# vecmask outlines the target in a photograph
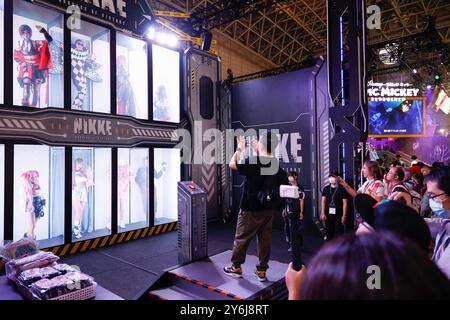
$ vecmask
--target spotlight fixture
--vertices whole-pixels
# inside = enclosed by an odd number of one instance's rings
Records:
[[[417,72],[417,69],[414,68],[413,71],[414,74],[417,74],[418,70]]]
[[[157,34],[156,39],[159,43],[172,47],[174,47],[176,46],[178,42],[178,38],[175,35],[167,33],[161,32]]]
[[[146,31],[146,36],[149,40],[157,42],[160,44],[165,45],[171,47],[176,47],[178,43],[178,38],[175,34],[158,31],[154,26],[152,26]]]
[[[155,27],[152,26],[151,28],[150,26],[146,34],[147,38],[151,40],[154,40],[156,36],[156,31]]]

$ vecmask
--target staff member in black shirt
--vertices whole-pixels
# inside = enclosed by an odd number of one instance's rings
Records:
[[[327,240],[331,240],[336,236],[343,234],[347,216],[347,203],[349,195],[345,190],[338,182],[339,173],[330,173],[329,180],[330,184],[323,189],[322,195],[321,218],[326,226]]]
[[[231,260],[232,265],[223,268],[224,273],[230,276],[238,278],[242,277],[242,270],[241,265],[245,262],[246,252],[251,241],[256,235],[257,239],[257,250],[259,257],[259,262],[256,266],[255,274],[259,281],[265,281],[270,255],[272,232],[272,228],[275,212],[282,209],[283,204],[279,196],[279,186],[282,184],[288,185],[287,175],[279,166],[279,161],[271,154],[278,142],[275,134],[264,134],[260,136],[259,144],[255,142],[253,146],[259,156],[246,159],[245,163],[237,163],[241,153],[245,147],[245,138],[242,136],[238,138],[238,147],[231,159],[229,166],[232,170],[236,170],[240,175],[245,176],[245,180],[241,199]]]
[[[301,245],[302,245],[303,241],[301,234],[301,222],[304,216],[304,187],[298,183],[298,177],[297,172],[293,171],[288,172],[288,177],[289,183],[293,186],[297,186],[299,190],[299,194],[301,195],[299,202],[299,210],[300,208],[299,217],[300,220],[298,224],[299,225],[298,236],[299,236]],[[286,238],[286,241],[289,246],[288,251],[292,251],[292,243],[291,238],[292,240],[291,230],[292,222],[292,218],[289,213],[283,210],[282,215],[284,222],[284,230]]]

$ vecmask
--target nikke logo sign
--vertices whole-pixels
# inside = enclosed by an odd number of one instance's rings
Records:
[[[68,27],[72,30],[80,29],[80,22],[81,14],[85,14],[114,25],[121,29],[126,29],[138,34],[144,34],[149,26],[149,22],[153,20],[153,14],[151,8],[146,0],[35,0],[36,2],[45,3],[58,6],[65,10],[70,16],[67,22]]]

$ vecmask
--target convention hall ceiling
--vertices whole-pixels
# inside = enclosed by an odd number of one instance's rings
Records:
[[[327,37],[327,16],[325,0],[248,1],[194,0],[148,0],[154,8],[161,10],[170,10],[187,13],[192,17],[203,18],[207,17],[210,25],[218,32],[235,41],[246,46],[262,58],[271,61],[274,66],[282,66],[302,61],[306,58],[312,56],[317,57],[326,53]],[[369,45],[377,44],[422,32],[426,26],[426,16],[436,16],[436,28],[444,43],[450,43],[450,0],[368,0],[367,5],[377,4],[381,10],[381,29],[369,30],[367,36]],[[172,19],[173,24],[179,24],[181,19]],[[215,20],[214,15],[221,17]],[[223,13],[228,10],[228,14]]]

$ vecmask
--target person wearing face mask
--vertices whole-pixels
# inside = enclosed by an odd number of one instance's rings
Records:
[[[450,166],[444,166],[442,167],[434,168],[425,178],[424,184],[425,183],[427,190],[426,194],[429,196],[429,206],[432,212],[432,218],[425,218],[435,244],[432,259],[447,276],[450,280],[450,196]]]
[[[327,240],[330,240],[339,235],[344,233],[345,229],[344,227],[347,219],[347,207],[349,195],[344,188],[339,183],[338,179],[339,175],[336,173],[331,173],[329,177],[329,185],[324,188],[322,194],[321,219],[326,225]]]
[[[297,186],[299,190],[300,197],[299,204],[300,211],[299,215],[300,221],[299,225],[299,229],[301,229],[301,222],[304,216],[304,189],[302,185],[298,183],[298,177],[297,172],[293,171],[288,172],[288,177],[289,183],[293,186]],[[282,215],[284,222],[284,228],[286,240],[289,246],[288,251],[292,251],[291,233],[292,217],[287,213],[286,209],[282,211]],[[300,243],[303,244],[303,239],[301,235],[301,230],[299,230],[298,234],[300,238]]]
[[[450,218],[450,166],[445,166],[433,170],[426,176],[425,181],[426,186],[429,197],[429,206],[432,212],[432,217],[445,218]]]

